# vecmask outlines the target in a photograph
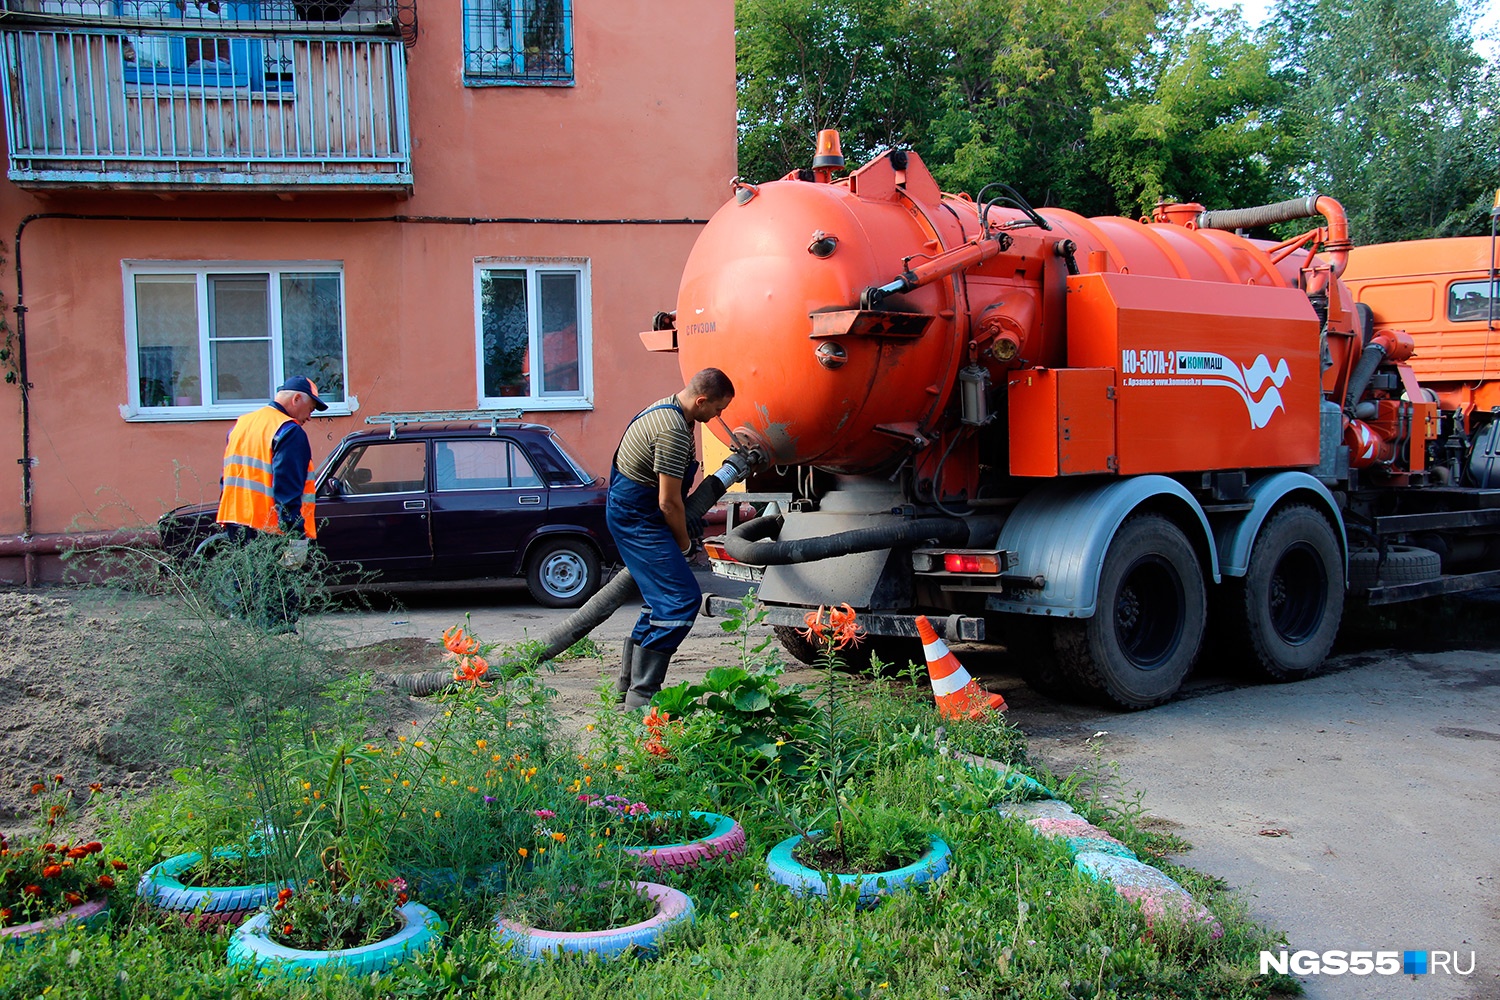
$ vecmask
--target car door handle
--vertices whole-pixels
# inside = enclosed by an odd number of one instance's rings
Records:
[[[524,495],[519,497],[517,501],[519,505],[537,505],[542,502],[542,498],[537,495]]]
[[[408,500],[403,503],[404,510],[427,510],[427,502],[424,500]]]

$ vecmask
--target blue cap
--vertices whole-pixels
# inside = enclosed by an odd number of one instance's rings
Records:
[[[276,391],[294,391],[303,393],[309,396],[316,411],[324,411],[329,406],[318,397],[316,384],[304,376],[290,376]]]

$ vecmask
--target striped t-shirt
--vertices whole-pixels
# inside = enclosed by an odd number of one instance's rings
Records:
[[[658,485],[660,474],[683,479],[695,456],[693,436],[685,416],[677,406],[676,396],[669,396],[651,405],[666,408],[654,409],[632,422],[623,435],[616,457],[616,464],[623,475],[636,482],[654,488]]]

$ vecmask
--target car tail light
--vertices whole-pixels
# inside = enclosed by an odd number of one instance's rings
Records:
[[[945,571],[953,573],[998,575],[1002,570],[1001,560],[998,553],[946,553],[943,558],[943,566]]]

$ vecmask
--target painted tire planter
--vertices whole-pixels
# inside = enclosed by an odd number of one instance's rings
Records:
[[[409,902],[396,911],[404,923],[395,934],[381,941],[355,948],[321,951],[300,950],[279,944],[270,939],[271,913],[260,913],[246,921],[234,931],[226,952],[231,967],[252,967],[262,975],[278,973],[294,976],[309,976],[322,966],[337,965],[341,971],[354,975],[367,975],[380,972],[418,955],[423,951],[438,945],[448,926],[435,912],[419,903]]]
[[[192,852],[172,857],[155,865],[142,875],[136,890],[137,897],[154,909],[178,916],[188,925],[206,930],[221,926],[237,926],[276,896],[279,884],[271,883],[215,887],[188,887],[177,877],[202,859],[202,852]],[[214,851],[215,858],[240,858],[239,853],[228,848]]]
[[[708,823],[713,827],[705,837],[689,842],[621,848],[624,852],[637,857],[642,864],[656,870],[682,871],[695,868],[702,863],[721,857],[737,857],[745,853],[747,844],[745,831],[733,818],[715,813],[694,811],[689,814]],[[672,812],[653,815],[675,817],[679,813]]]
[[[566,953],[592,953],[605,960],[617,957],[632,947],[648,955],[654,955],[665,932],[670,928],[693,920],[694,904],[688,896],[672,887],[650,882],[631,882],[637,892],[650,898],[657,904],[657,913],[648,920],[622,927],[590,932],[558,932],[539,929],[497,916],[494,921],[493,936],[498,943],[514,942],[514,955],[534,960]]]
[[[868,908],[877,904],[881,897],[905,889],[920,887],[940,877],[949,870],[951,859],[951,848],[939,837],[933,834],[928,852],[910,864],[887,872],[850,874],[824,872],[804,866],[793,857],[793,850],[804,838],[799,834],[782,841],[772,848],[767,860],[770,878],[790,888],[795,895],[828,897],[831,885],[841,891],[858,889],[857,908]],[[824,831],[813,831],[808,837],[818,837]]]
[[[86,902],[55,916],[37,921],[0,928],[0,946],[25,946],[63,929],[72,923],[77,923],[87,929],[94,930],[102,928],[108,919],[108,899],[100,899]]]

